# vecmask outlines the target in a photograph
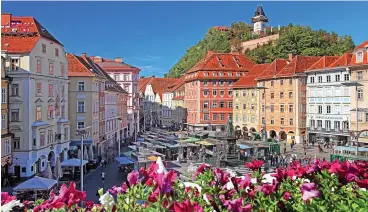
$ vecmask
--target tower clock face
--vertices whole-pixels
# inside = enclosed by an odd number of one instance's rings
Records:
[[[262,29],[262,23],[260,22],[256,22],[254,26],[254,30],[257,31]]]

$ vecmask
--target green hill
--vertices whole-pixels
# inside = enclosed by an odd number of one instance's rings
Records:
[[[269,63],[278,58],[283,58],[287,59],[289,53],[300,55],[318,56],[327,55],[339,55],[353,50],[354,44],[350,36],[340,36],[333,32],[328,32],[324,30],[314,30],[307,26],[294,26],[291,24],[284,26],[279,29],[275,27],[271,29],[269,26],[266,30],[266,35],[280,33],[280,38],[273,44],[268,44],[253,50],[249,50],[244,53],[257,63]],[[208,30],[204,38],[195,45],[189,48],[184,55],[169,71],[164,77],[179,77],[193,66],[210,50],[221,52],[230,52],[232,45],[234,51],[242,51],[239,43],[257,38],[257,36],[252,34],[253,26],[241,22],[232,23],[228,31],[220,31],[212,28]]]

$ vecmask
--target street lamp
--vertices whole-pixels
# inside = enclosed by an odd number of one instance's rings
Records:
[[[355,87],[356,91],[356,148],[355,152],[357,156],[358,154],[359,141],[358,138],[359,137],[358,134],[359,130],[358,125],[358,86],[363,86],[363,85],[357,82],[349,82],[345,83],[340,83],[343,85],[349,87]]]
[[[81,136],[81,151],[80,168],[81,185],[81,191],[85,191],[83,189],[83,177],[84,173],[83,164],[84,153],[83,148],[84,150],[84,145],[83,140],[84,142],[84,137],[88,134],[87,130],[93,127],[91,126],[83,128],[81,128],[76,130],[76,134]]]

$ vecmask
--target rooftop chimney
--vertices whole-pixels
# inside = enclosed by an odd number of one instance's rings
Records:
[[[151,77],[155,78],[155,75],[154,75]]]
[[[118,62],[122,63],[123,61],[122,57],[117,57],[116,56],[115,61]]]
[[[142,76],[139,78],[142,79],[146,77]]]
[[[289,61],[294,60],[292,59],[296,56],[294,54],[290,53],[288,55],[288,59]]]
[[[10,26],[11,22],[11,17],[13,16],[9,13],[5,13],[1,14],[1,26]]]
[[[103,58],[99,56],[95,56],[94,58],[93,56],[93,60],[96,64],[97,63],[103,62]]]
[[[82,57],[86,57],[87,56],[86,53],[82,53]]]

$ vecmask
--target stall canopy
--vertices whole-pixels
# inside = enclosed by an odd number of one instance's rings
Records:
[[[128,157],[116,157],[115,160],[117,160],[120,164],[121,165],[133,164],[134,163],[133,160],[132,160]]]
[[[14,191],[18,191],[35,190],[48,190],[52,188],[53,186],[57,184],[57,180],[39,177],[37,176],[34,177],[20,184],[13,189]]]
[[[81,161],[80,159],[72,158],[74,159],[69,159],[62,162],[61,165],[63,167],[79,167],[81,165]],[[87,164],[89,162],[86,160],[82,160],[83,164],[83,166]]]
[[[149,159],[151,161],[156,161],[158,157],[154,156],[150,156],[146,158]]]
[[[198,141],[200,142],[196,142],[196,144],[208,146],[212,146],[216,144],[214,144],[206,141]]]
[[[182,141],[186,142],[197,142],[201,140],[201,139],[190,137],[192,138],[188,138]]]
[[[248,146],[243,144],[238,144],[239,148],[242,149],[250,149],[252,148]]]

